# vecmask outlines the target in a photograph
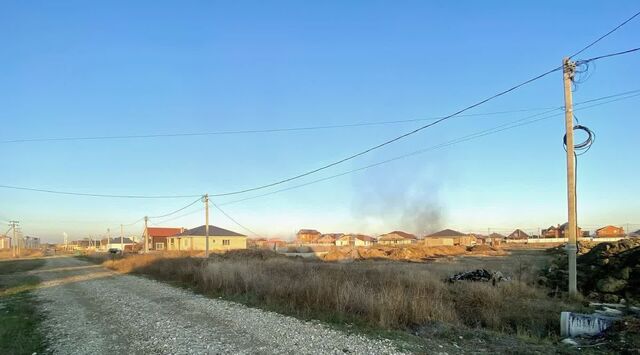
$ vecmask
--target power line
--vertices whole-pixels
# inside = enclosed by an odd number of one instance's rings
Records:
[[[534,117],[541,115],[539,114],[530,116],[503,124],[498,126],[468,135],[426,148],[395,157],[365,166],[340,173],[301,184],[261,194],[219,204],[222,206],[234,204],[287,191],[307,186],[329,180],[371,168],[406,158],[414,156],[460,143],[492,134],[534,123],[551,118],[562,116],[564,113],[557,113],[552,115],[546,116],[532,120],[528,120]],[[574,111],[583,110],[598,106],[631,98],[640,96],[639,90],[634,90],[626,93],[635,93],[635,94],[579,108],[574,109]],[[585,101],[581,103],[593,102],[602,98]],[[620,94],[603,97],[610,98]],[[549,113],[556,110],[549,110]]]
[[[152,225],[157,226],[174,220],[194,214],[198,212],[202,212],[204,211],[204,207],[201,207],[196,210],[183,214],[167,219],[158,222],[152,223],[151,222]]]
[[[200,132],[173,133],[161,134],[118,135],[106,136],[65,137],[41,138],[29,138],[8,140],[0,141],[0,144],[40,142],[79,141],[106,140],[129,139],[164,138],[177,137],[207,136],[216,135],[228,135],[249,134],[276,133],[306,131],[322,130],[371,126],[377,126],[435,120],[442,118],[442,116],[432,117],[397,120],[392,120],[372,122],[364,122],[347,124],[321,125],[302,127],[289,127],[260,129]],[[535,111],[549,109],[541,107],[542,108],[517,109],[513,110],[471,114],[459,115],[459,117],[470,117],[489,116],[513,113]]]
[[[0,185],[0,188],[19,190],[35,192],[55,194],[89,197],[110,198],[148,199],[170,199],[191,198],[196,197],[199,199],[191,203],[193,204],[199,200],[203,195],[121,195],[90,193],[85,193],[36,188],[8,185]],[[618,100],[612,100],[611,102],[625,99],[633,96],[627,96],[631,94],[640,93],[640,89],[633,90],[583,101],[575,104],[577,106],[585,104],[604,100],[616,97],[622,97]],[[543,112],[535,114],[526,118],[530,118],[542,115],[552,111],[564,109],[564,106],[559,106]],[[217,194],[209,196],[225,196],[231,194]],[[129,225],[132,225],[140,222],[142,220],[139,220]],[[151,218],[162,218],[162,216],[154,216]],[[180,211],[175,211],[167,215],[179,212]]]
[[[570,58],[572,58],[580,54],[610,35],[626,24],[631,21],[635,18],[640,15],[640,11],[638,12],[637,12],[629,18],[611,30],[600,37],[569,57]]]
[[[176,210],[162,215],[152,216],[148,216],[149,219],[160,218],[167,217],[179,212],[180,212],[190,207],[196,203],[201,201],[202,197],[202,194],[199,198],[185,206],[180,208]]]
[[[351,155],[339,160],[309,171],[271,183],[255,187],[224,193],[213,194],[209,195],[218,197],[223,196],[235,195],[267,188],[286,183],[327,169],[366,154],[370,152],[391,144],[426,129],[434,126],[440,123],[481,105],[487,102],[504,95],[532,82],[542,78],[563,68],[557,67],[518,84],[457,111],[454,113],[443,117],[431,123],[424,125],[413,130],[362,151]]]
[[[254,235],[258,237],[262,237],[261,236],[245,226],[240,223],[228,214],[223,210],[216,204],[212,202],[210,203],[219,211],[224,215],[230,220],[237,225],[243,229]]]
[[[451,118],[494,99],[504,95],[532,82],[540,79],[554,72],[561,70],[563,66],[559,66],[525,81],[510,88],[502,91],[476,103],[466,107],[450,115],[441,118],[431,123],[424,125],[413,130],[379,144],[347,157],[312,170],[287,178],[267,184],[245,189],[224,193],[212,194],[209,196],[217,197],[235,195],[267,188],[286,183],[327,169],[366,154],[370,152],[391,144]],[[640,48],[636,48],[625,51],[600,56],[581,61],[585,63],[604,58],[631,53],[640,50]]]
[[[633,48],[628,50],[612,53],[595,57],[590,58],[585,60],[580,60],[576,61],[576,65],[584,64],[601,59],[606,58],[622,55],[632,53],[640,50],[640,47],[636,47],[638,48]]]
[[[90,197],[111,198],[134,199],[172,199],[187,198],[198,197],[202,195],[123,195],[107,194],[85,193],[55,190],[35,188],[24,187],[8,185],[0,185],[0,188],[29,191],[33,192],[52,193],[50,194],[68,195]]]

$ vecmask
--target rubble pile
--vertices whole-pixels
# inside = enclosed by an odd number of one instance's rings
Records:
[[[623,299],[632,303],[640,303],[640,238],[632,238],[610,243],[602,243],[595,246],[577,258],[578,284],[579,290],[590,299],[608,302],[617,302]],[[566,290],[568,279],[566,254],[559,253],[540,279],[540,283],[550,287],[554,293]]]
[[[479,269],[471,271],[463,272],[451,276],[446,280],[451,283],[462,281],[487,282],[498,283],[496,282],[510,281],[510,278],[505,276],[499,271],[493,272],[486,269]]]

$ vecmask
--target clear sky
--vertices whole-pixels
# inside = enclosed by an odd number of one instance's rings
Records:
[[[2,1],[0,9],[0,139],[179,133],[299,127],[426,118],[448,114],[561,64],[561,58],[581,48],[638,11],[638,2],[530,1],[437,1],[174,1]],[[532,231],[566,221],[566,179],[562,116],[494,134],[289,191],[235,203],[230,202],[326,177],[439,144],[541,111],[454,118],[387,147],[289,184],[251,193],[214,199],[229,215],[262,236],[291,236],[298,228],[315,228],[325,232],[383,233],[395,229],[422,232],[448,227],[466,231],[503,231],[517,227]],[[138,139],[1,143],[0,184],[91,193],[160,195],[218,193],[253,187],[301,173],[377,144],[429,122],[425,121],[360,127],[289,132]],[[593,148],[579,160],[579,224],[588,229],[605,224],[640,223],[638,143],[640,96],[576,112],[581,122],[598,134]],[[190,203],[194,198],[166,200],[113,199],[66,196],[0,189],[0,221],[19,219],[25,234],[60,240],[64,231],[74,238],[100,234],[146,215],[164,214]],[[640,53],[597,61],[573,95],[578,102],[640,88]],[[477,113],[563,106],[562,76],[559,71],[468,113]],[[640,46],[640,22],[638,18],[578,57],[585,58]],[[195,212],[165,224],[190,228],[205,223],[198,203],[177,215]],[[243,230],[214,209],[211,223],[242,232]],[[141,233],[141,223],[127,228],[129,233]]]

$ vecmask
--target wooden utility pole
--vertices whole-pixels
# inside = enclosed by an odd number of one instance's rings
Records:
[[[568,269],[569,281],[568,290],[571,295],[577,294],[577,273],[576,269],[577,239],[576,187],[574,141],[573,136],[574,128],[573,119],[572,82],[575,72],[576,65],[567,56],[563,60],[563,71],[565,110],[566,150],[567,172],[568,223],[566,232],[568,232],[568,242],[566,246],[566,250],[568,255]]]
[[[148,222],[148,218],[146,215],[144,218],[145,227],[144,232],[144,252],[145,254],[148,253],[148,230],[147,226]]]
[[[121,250],[123,254],[124,252],[124,237],[123,224],[121,224],[120,227],[120,238]]]
[[[204,194],[205,214],[205,239],[206,237],[205,246],[205,258],[209,258],[209,199],[208,194]]]

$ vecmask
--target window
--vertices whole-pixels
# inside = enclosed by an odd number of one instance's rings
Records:
[[[155,243],[155,249],[158,250],[164,250],[164,243]]]
[[[227,246],[230,245],[230,240],[223,240],[223,246]]]

